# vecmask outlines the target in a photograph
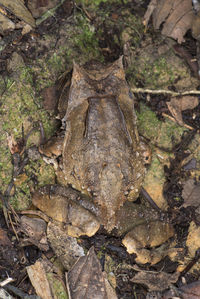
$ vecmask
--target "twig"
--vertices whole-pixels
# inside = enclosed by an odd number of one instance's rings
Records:
[[[10,277],[8,277],[8,278],[1,282],[0,283],[0,287],[3,287],[9,283],[14,281],[14,279]]]
[[[170,119],[171,120],[176,123],[177,123],[176,119],[169,115],[165,113],[162,113],[162,117],[163,116]],[[184,123],[183,123],[180,125],[190,130],[194,130],[194,128]]]
[[[200,248],[198,248],[195,253],[195,256],[191,262],[184,268],[182,272],[180,272],[180,276],[179,278],[183,277],[198,261],[200,258]]]
[[[40,299],[42,298],[36,295],[29,295],[26,293],[15,287],[11,285],[9,285],[4,288],[9,291],[10,291],[19,297],[25,299]]]
[[[10,213],[8,213],[9,220],[12,228],[14,232],[18,242],[19,242],[19,238],[16,231],[14,226],[13,223]],[[11,207],[11,206],[10,205],[10,207]]]
[[[78,6],[75,2],[74,0],[74,7],[75,7],[84,13],[87,18],[90,22],[94,20],[93,19],[86,9],[83,3],[82,2],[82,7]]]
[[[175,92],[168,90],[161,89],[159,90],[146,89],[140,88],[131,88],[131,91],[134,93],[141,93],[158,94],[167,94],[175,96],[192,95],[200,95],[200,91],[196,90],[190,90],[182,92],[181,91],[179,92]]]
[[[161,212],[161,210],[151,197],[146,190],[142,187],[141,190],[141,194],[146,198],[153,208],[159,212]]]

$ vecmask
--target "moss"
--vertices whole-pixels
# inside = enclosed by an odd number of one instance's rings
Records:
[[[35,182],[37,182],[37,188],[43,186],[47,184],[54,184],[55,182],[55,173],[52,165],[47,165],[42,159],[38,159],[40,160],[34,161],[30,160],[28,164],[24,167],[24,172],[15,178],[15,195],[10,197],[10,202],[15,209],[18,210],[26,209],[30,206],[31,202],[31,190],[34,190],[35,186]],[[7,185],[10,181],[11,176],[8,177]]]
[[[177,202],[181,201],[182,199],[178,197],[174,197],[173,199]]]
[[[150,140],[152,144],[156,144],[159,146],[170,150],[172,147],[174,143],[172,143],[172,136],[175,140],[175,144],[176,143],[180,142],[182,134],[186,129],[182,127],[181,127],[174,122],[166,118],[165,121],[159,121],[154,112],[150,110],[151,109],[141,103],[140,108],[140,113],[137,113],[138,121],[138,129],[140,134],[146,137]]]
[[[143,104],[141,104],[140,107],[140,111],[141,112],[137,113],[138,123],[138,129],[140,134],[144,136],[145,136],[153,141],[154,139],[155,141],[157,137],[156,133],[160,130],[161,125],[161,121],[158,120],[155,113],[148,108],[148,107]]]
[[[160,127],[160,132],[158,132],[157,141],[162,147],[171,149],[175,143],[176,144],[179,143],[181,140],[181,136],[183,135],[184,131],[188,131],[185,128],[178,125],[174,122],[168,119],[164,119],[166,120],[162,123],[161,129]],[[174,140],[172,143],[172,136]]]
[[[59,276],[52,273],[47,273],[47,278],[49,282],[52,293],[54,298],[64,299],[68,299],[69,298],[67,292],[67,291],[63,285],[61,278],[57,277]]]
[[[104,60],[99,50],[98,41],[95,31],[95,27],[91,25],[89,21],[80,14],[78,14],[76,20],[76,24],[78,28],[78,31],[76,35],[71,38],[74,45],[75,50],[77,54],[80,54],[82,59],[86,61],[93,59],[97,59],[97,57],[100,61]],[[77,57],[79,62],[80,58]]]
[[[5,192],[6,189],[11,179],[12,171],[11,155],[8,149],[1,143],[0,150],[1,161],[0,164],[0,178],[1,192]]]
[[[129,79],[129,83],[132,85],[136,85],[137,87],[138,82],[143,82],[144,86],[145,87],[149,86],[152,88],[163,88],[166,86],[173,84],[177,76],[172,66],[167,62],[166,58],[162,57],[160,57],[156,59],[152,62],[151,58],[145,57],[141,58],[140,56],[140,59],[135,58],[132,63],[127,70],[127,75]]]
[[[24,67],[20,69],[18,79],[12,78],[7,78],[5,80],[7,88],[2,97],[2,104],[0,108],[1,119],[0,124],[1,133],[0,140],[0,153],[1,157],[0,170],[0,183],[2,187],[1,192],[5,191],[11,179],[13,166],[11,162],[11,155],[7,143],[7,137],[6,133],[13,135],[15,139],[22,138],[22,127],[23,125],[25,137],[29,133],[31,129],[38,125],[40,120],[43,123],[44,129],[48,138],[55,131],[54,120],[52,121],[49,115],[42,107],[40,98],[36,98],[34,89],[35,83],[33,70],[29,67]],[[24,209],[26,207],[30,204],[30,186],[32,186],[31,180],[28,176],[25,181],[20,181],[17,177],[18,183],[15,194],[11,199],[11,203],[16,208]],[[39,131],[33,131],[28,140],[27,146],[34,144],[38,144],[40,136]]]
[[[105,0],[93,0],[91,4],[91,1],[87,0],[80,0],[76,2],[83,4],[81,5],[86,5],[86,6],[90,5],[90,7],[94,8],[98,7],[101,3],[105,3],[109,1]]]

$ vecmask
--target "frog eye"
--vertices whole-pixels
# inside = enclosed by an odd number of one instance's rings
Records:
[[[152,156],[150,152],[149,151],[145,151],[141,154],[143,155],[143,159],[145,164],[150,164],[151,162]]]

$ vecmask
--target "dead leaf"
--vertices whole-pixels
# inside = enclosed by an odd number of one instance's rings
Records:
[[[27,5],[33,16],[36,18],[40,17],[41,15],[50,9],[54,7],[58,4],[59,4],[60,0],[28,0],[28,4]]]
[[[9,149],[12,155],[13,154],[19,152],[19,147],[13,135],[8,135],[7,133],[7,141]]]
[[[14,297],[10,295],[7,291],[2,288],[0,288],[0,298],[9,299],[14,299]]]
[[[183,286],[177,289],[168,291],[163,294],[162,299],[180,298],[185,299],[199,299],[200,289],[200,281],[197,281]],[[182,297],[179,297],[180,296]]]
[[[0,229],[0,245],[3,246],[12,246],[12,244],[7,235],[6,231],[1,228]]]
[[[198,74],[199,69],[197,60],[195,59],[194,58],[188,49],[182,45],[178,44],[175,44],[173,47],[174,50],[176,54],[186,62],[190,68],[195,77],[199,79],[199,72]]]
[[[190,110],[194,109],[199,103],[199,101],[198,97],[192,96],[191,96],[187,95],[189,96],[184,96],[178,99],[178,100],[180,103],[181,112],[182,111],[184,111],[189,109]]]
[[[184,41],[184,36],[187,31],[191,28],[193,19],[194,17],[194,13],[192,9],[192,0],[161,0],[157,2],[157,6],[155,0],[152,0],[149,5],[144,17],[144,24],[148,23],[151,14],[153,14],[153,25],[155,29],[159,29],[162,24],[162,34],[177,40],[179,44]]]
[[[32,28],[29,24],[25,24],[24,26],[21,34],[24,35],[28,33],[32,30]]]
[[[78,245],[77,240],[76,238],[71,237],[67,235],[66,230],[61,229],[60,227],[53,223],[49,223],[48,225],[47,232],[47,236],[52,248],[56,255],[59,259],[66,270],[68,270],[72,267],[79,257],[84,256],[84,251],[82,247]]]
[[[192,30],[192,36],[199,41],[200,35],[200,10],[197,15],[195,15],[193,20],[192,27],[191,32]]]
[[[15,186],[19,187],[20,186],[28,179],[28,177],[26,173],[21,173],[23,174],[19,174],[15,179]]]
[[[148,8],[144,16],[143,23],[146,27],[147,26],[149,22],[149,20],[153,12],[157,5],[158,0],[151,0],[148,6]]]
[[[19,0],[0,0],[0,4],[1,4],[7,9],[17,16],[17,17],[33,27],[35,27],[35,21],[31,14],[24,4],[23,1]]]
[[[50,272],[52,273],[47,273],[47,277],[51,288],[52,294],[52,299],[57,299],[61,298],[66,299],[70,298],[68,296],[66,287],[64,281],[59,276],[54,273]]]
[[[54,273],[54,272],[58,273],[58,270],[52,263],[47,260],[41,259],[39,259],[35,264],[30,266],[26,267],[30,280],[38,296],[39,296],[43,299],[49,299],[64,298],[68,298],[67,291],[64,283],[61,278],[61,277]]]
[[[181,273],[176,272],[172,274],[171,273],[159,272],[149,272],[140,270],[131,280],[133,282],[140,284],[144,284],[148,287],[150,291],[157,291],[157,290],[161,291],[167,289],[171,284],[176,282],[177,281],[180,274]]]
[[[7,17],[1,14],[0,15],[0,33],[3,34],[5,30],[6,31],[11,31],[15,29],[15,24]]]
[[[200,184],[197,183],[197,185],[193,179],[190,179],[185,182],[182,193],[182,196],[184,200],[183,207],[194,206],[196,207],[200,205]]]
[[[105,283],[106,290],[107,296],[107,298],[112,299],[116,299],[118,298],[114,289],[109,282],[107,276],[106,272],[103,272]]]
[[[40,249],[44,251],[47,251],[49,248],[46,235],[46,230],[47,226],[45,221],[43,219],[37,218],[31,218],[26,216],[22,216],[20,220],[20,231],[24,232],[29,238],[29,241]]]
[[[200,227],[198,226],[192,221],[190,224],[189,230],[186,242],[187,248],[188,246],[188,251],[190,258],[192,258],[194,257],[196,252],[200,247],[200,237],[199,239],[200,231]]]
[[[195,108],[199,103],[199,99],[197,97],[187,95],[189,96],[177,97],[172,97],[169,103],[168,101],[167,104],[169,110],[172,115],[176,120],[179,125],[183,125],[182,112],[182,111],[187,110],[191,110]]]
[[[42,260],[37,260],[36,263],[30,266],[26,267],[29,278],[38,296],[39,296],[44,299],[49,299],[53,298],[52,295],[49,283],[46,275],[45,266]]]
[[[57,103],[58,95],[58,91],[55,85],[53,86],[48,87],[44,89],[43,89],[42,93],[43,99],[44,97],[43,105],[44,109],[45,109],[51,112],[56,112]]]
[[[189,170],[193,170],[197,168],[197,160],[194,158],[193,158],[188,161],[188,156],[186,160],[189,162],[184,163],[186,164],[182,163],[183,165],[183,170],[188,171]]]
[[[95,298],[102,299],[108,298],[106,292],[105,282],[101,268],[100,263],[94,251],[93,246],[88,252],[87,256],[80,258],[66,276],[68,291],[72,299],[76,299],[83,298],[91,299]]]

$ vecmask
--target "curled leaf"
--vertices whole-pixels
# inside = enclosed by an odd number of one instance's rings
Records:
[[[100,263],[94,251],[94,248],[92,247],[86,256],[80,258],[69,272],[68,271],[67,277],[68,289],[70,294],[70,298],[74,299],[85,298],[90,299],[94,298],[103,299],[107,298],[105,282]]]
[[[184,36],[187,31],[191,28],[193,19],[194,17],[194,13],[192,9],[192,0],[161,0],[157,2],[154,0],[152,0],[149,5],[144,17],[144,24],[148,23],[151,13],[153,16],[153,25],[155,29],[159,29],[163,24],[162,30],[162,34],[166,36],[171,37],[181,43],[184,41]]]

